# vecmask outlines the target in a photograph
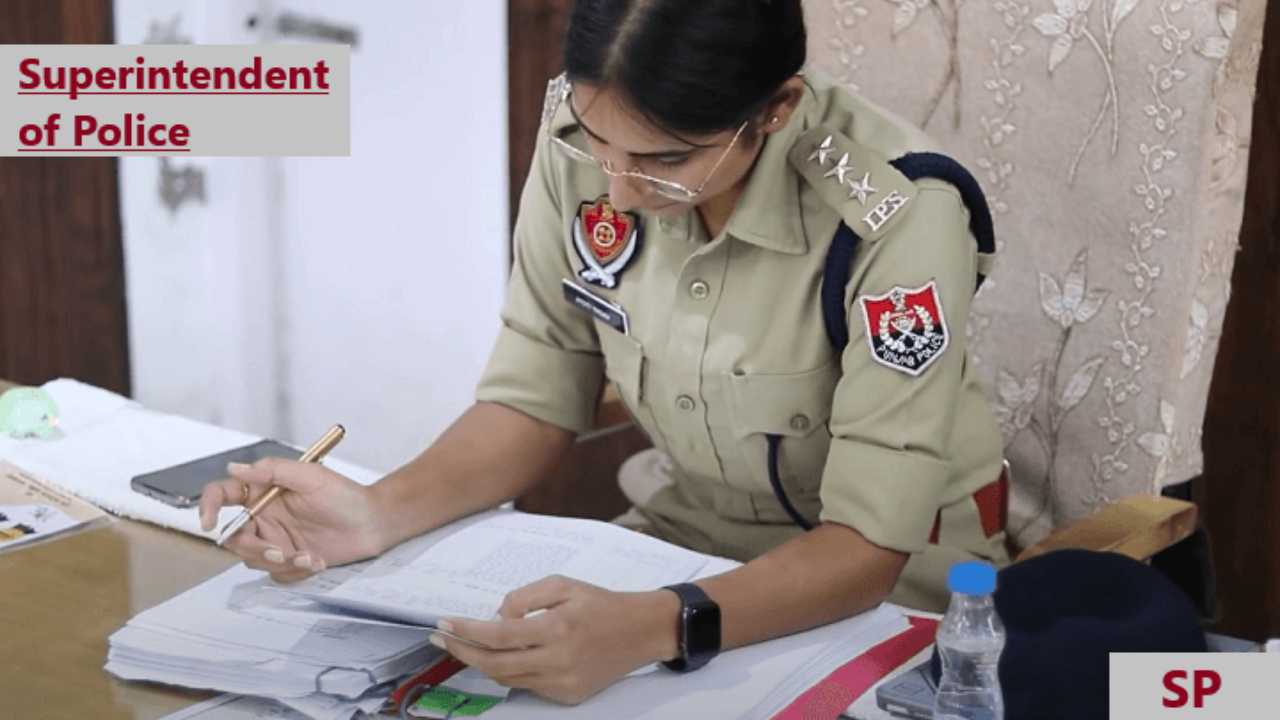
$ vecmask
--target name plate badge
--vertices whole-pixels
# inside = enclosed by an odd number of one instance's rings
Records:
[[[620,306],[603,299],[566,279],[562,281],[564,297],[569,303],[589,313],[598,320],[613,328],[624,335],[629,335],[629,319],[627,314]]]

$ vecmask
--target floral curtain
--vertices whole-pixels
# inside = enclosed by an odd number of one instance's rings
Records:
[[[995,215],[999,257],[967,323],[973,361],[979,366],[1000,423],[1015,480],[1009,525],[1018,545],[1033,543],[1058,525],[1117,499],[1190,479],[1202,470],[1201,428],[1240,227],[1264,5],[1258,0],[807,0],[811,65],[921,126],[980,179]]]

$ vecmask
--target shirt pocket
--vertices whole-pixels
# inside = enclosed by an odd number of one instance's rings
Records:
[[[793,504],[816,506],[822,477],[831,443],[829,427],[834,392],[841,375],[840,363],[834,360],[821,368],[797,373],[774,374],[762,373],[734,373],[729,376],[732,422],[741,456],[755,490],[772,494],[769,472],[767,435],[779,436],[778,470],[782,485]]]
[[[597,322],[601,350],[604,356],[606,377],[617,389],[619,395],[633,418],[639,421],[642,417],[638,415],[644,396],[645,357],[642,345],[635,339]]]

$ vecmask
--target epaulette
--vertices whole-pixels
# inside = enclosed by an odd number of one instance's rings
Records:
[[[789,160],[825,202],[839,213],[842,220],[828,249],[824,266],[821,300],[825,327],[833,348],[842,352],[848,341],[846,290],[851,272],[851,263],[861,243],[873,243],[888,233],[907,212],[918,191],[915,182],[927,178],[947,182],[956,189],[969,213],[968,228],[977,245],[976,292],[990,272],[995,253],[994,231],[991,213],[978,182],[961,164],[946,156],[929,152],[909,153],[890,161],[839,132],[819,127],[805,132],[790,150]]]
[[[820,126],[803,133],[793,146],[789,154],[790,162],[830,207],[838,211],[846,225],[866,242],[874,242],[889,232],[918,194],[917,186],[885,158],[837,131]]]
[[[565,73],[561,73],[548,81],[540,123],[540,129],[544,131],[548,123],[552,124],[552,132],[557,133],[576,123],[567,105],[567,101],[570,87]]]

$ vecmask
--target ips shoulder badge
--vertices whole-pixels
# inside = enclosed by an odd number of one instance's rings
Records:
[[[586,267],[578,273],[584,281],[610,290],[618,285],[618,277],[635,256],[641,243],[641,229],[638,217],[631,213],[617,212],[610,203],[607,195],[602,195],[593,202],[582,202],[573,224],[574,247]]]
[[[922,287],[911,289],[895,287],[888,293],[878,296],[862,296],[860,300],[865,316],[867,335],[873,357],[878,363],[913,376],[918,376],[944,352],[949,343],[949,333],[935,282],[931,281]]]

